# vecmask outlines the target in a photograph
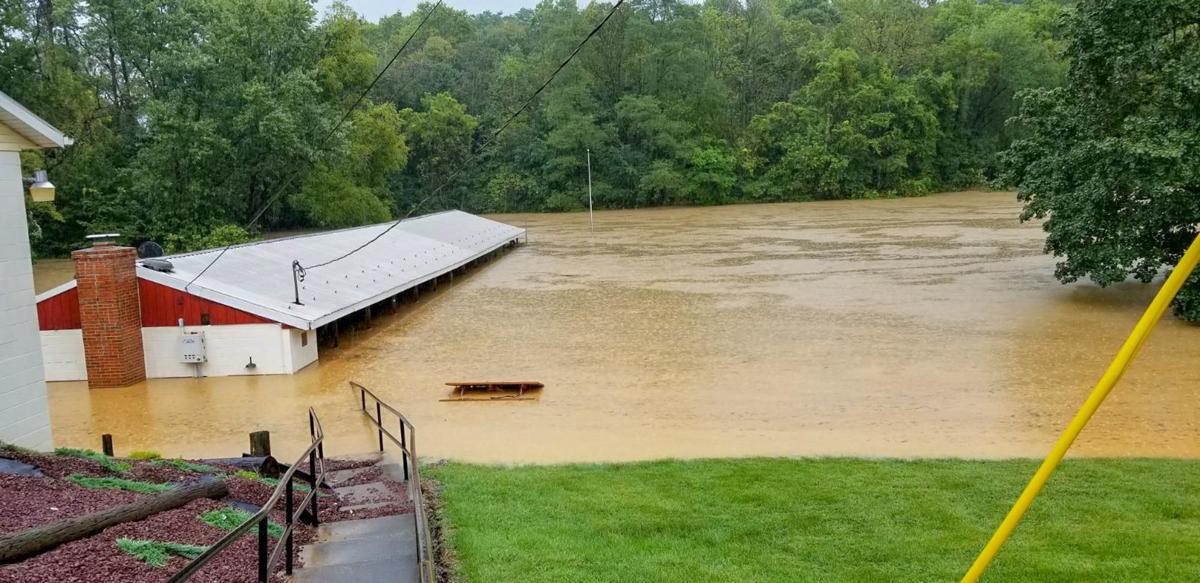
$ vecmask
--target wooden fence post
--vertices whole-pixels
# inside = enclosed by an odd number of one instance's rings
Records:
[[[265,457],[271,455],[270,436],[269,431],[257,431],[249,434],[250,442],[250,453],[252,457]]]
[[[113,438],[111,434],[102,434],[102,450],[104,455],[112,457],[114,455]]]

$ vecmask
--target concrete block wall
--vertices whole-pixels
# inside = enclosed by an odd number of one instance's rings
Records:
[[[14,151],[0,151],[0,441],[40,450],[50,450],[53,445],[34,295],[34,287],[19,154]]]

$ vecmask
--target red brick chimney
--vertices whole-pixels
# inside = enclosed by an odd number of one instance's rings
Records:
[[[139,292],[135,268],[136,250],[129,247],[115,246],[107,242],[97,242],[93,247],[72,252],[76,276],[82,333],[89,389],[129,386],[146,379],[141,324]]]

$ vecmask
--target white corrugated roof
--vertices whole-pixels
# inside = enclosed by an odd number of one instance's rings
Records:
[[[31,142],[42,148],[64,147],[73,143],[71,139],[6,94],[0,91],[0,122],[12,128]]]
[[[193,284],[186,285],[211,262],[221,249],[165,257],[175,266],[172,273],[157,272],[138,265],[138,276],[180,290],[186,288],[190,294],[302,329],[312,329],[387,298],[447,272],[499,248],[525,234],[526,230],[460,211],[448,211],[402,221],[384,236],[355,254],[327,266],[310,269],[300,287],[301,305],[294,304],[292,261],[298,259],[303,266],[315,265],[339,256],[370,240],[393,223],[388,223],[238,245],[231,248]]]

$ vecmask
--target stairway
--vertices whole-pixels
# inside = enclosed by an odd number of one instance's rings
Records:
[[[414,513],[408,512],[402,514],[373,518],[326,523],[318,526],[317,541],[301,548],[303,567],[295,571],[292,581],[296,583],[326,583],[377,582],[418,583],[419,577]],[[342,511],[365,511],[408,502],[408,496],[395,490],[394,484],[403,481],[403,468],[395,463],[383,465],[383,480],[354,485],[343,485],[371,467],[329,473],[327,480],[342,503]]]

